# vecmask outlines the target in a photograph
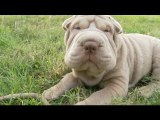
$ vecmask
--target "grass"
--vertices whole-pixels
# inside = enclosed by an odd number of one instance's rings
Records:
[[[34,92],[41,93],[46,89],[47,89],[59,82],[63,75],[71,71],[64,63],[64,58],[65,48],[63,40],[64,34],[61,25],[65,19],[70,17],[66,15],[64,16],[0,16],[0,96],[5,95],[12,93]],[[114,16],[122,25],[125,33],[129,33],[133,32],[151,35],[160,38],[160,16]],[[130,89],[127,97],[123,98],[118,98],[114,100],[113,104],[121,104],[125,105],[140,104],[151,105],[160,104],[160,93],[156,92],[148,99],[138,95],[136,90],[140,86],[136,86],[135,88]],[[67,92],[57,100],[51,102],[51,104],[55,105],[70,104],[74,104],[78,101],[82,100],[86,98],[93,92],[97,89],[93,88],[78,87]],[[29,99],[13,99],[0,102],[0,105],[42,105],[42,103],[35,99],[31,98]],[[151,79],[149,76],[143,78],[141,83],[143,84]]]

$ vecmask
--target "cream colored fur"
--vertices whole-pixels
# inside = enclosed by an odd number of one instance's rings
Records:
[[[86,99],[77,103],[77,105],[98,105],[111,104],[112,97],[123,96],[127,96],[128,88],[133,86],[145,75],[152,71],[152,77],[156,80],[153,80],[150,84],[139,89],[142,95],[146,96],[150,96],[155,89],[159,88],[160,72],[160,40],[154,37],[146,35],[138,34],[124,34],[121,26],[115,19],[110,16],[104,15],[76,15],[78,16],[73,16],[65,21],[63,25],[64,30],[66,31],[64,40],[66,47],[65,62],[72,70],[72,72],[65,75],[63,79],[56,85],[47,90],[43,92],[44,97],[48,99],[56,99],[66,91],[76,86],[86,84],[84,85],[93,86],[98,85],[101,89],[95,92],[90,96]]]

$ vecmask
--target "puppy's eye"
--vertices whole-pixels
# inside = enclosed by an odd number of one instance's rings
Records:
[[[106,29],[105,28],[104,32],[110,32],[110,30]]]
[[[78,30],[82,29],[78,26],[76,27],[74,28]]]

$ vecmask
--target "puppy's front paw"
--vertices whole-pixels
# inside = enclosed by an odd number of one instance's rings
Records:
[[[54,93],[54,91],[50,89],[46,90],[42,93],[42,95],[43,97],[49,100],[53,100],[58,98],[58,95]]]

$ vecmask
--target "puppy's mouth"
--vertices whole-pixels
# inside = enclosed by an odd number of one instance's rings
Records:
[[[80,69],[82,68],[87,69],[87,67],[81,67],[84,66],[88,65],[88,67],[92,69],[92,67],[97,68],[95,69],[100,70],[105,69],[106,65],[110,63],[111,59],[111,57],[105,56],[97,56],[97,54],[89,54],[87,55],[85,54],[82,54],[78,55],[70,56],[70,61],[72,68],[76,69]]]

